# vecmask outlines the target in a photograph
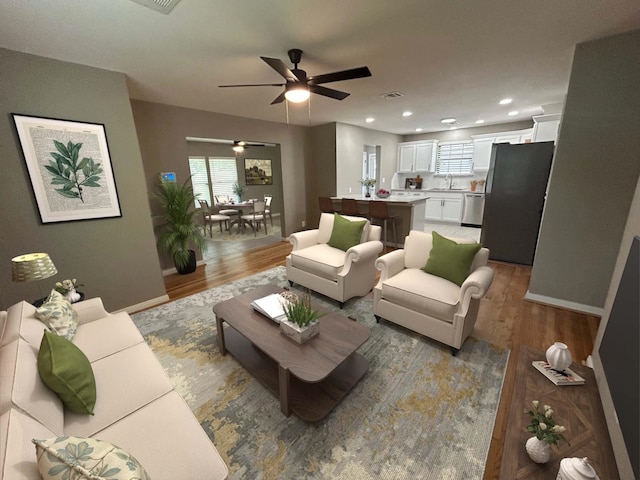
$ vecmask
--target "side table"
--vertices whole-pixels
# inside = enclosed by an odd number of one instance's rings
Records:
[[[45,302],[48,297],[43,297],[32,302],[32,305],[38,308]],[[78,291],[76,292],[80,295],[80,299],[76,302],[72,302],[74,303],[82,302],[85,298],[85,294],[82,292]]]
[[[545,353],[526,346],[520,346],[516,371],[516,376],[508,420],[500,473],[500,479],[547,479],[556,478],[561,460],[568,457],[588,457],[590,463],[601,479],[619,480],[618,472],[593,371],[587,367],[574,363],[569,367],[585,379],[585,385],[556,386],[541,373],[532,366],[533,361],[545,359]],[[567,430],[564,434],[570,445],[563,442],[557,447],[552,447],[550,461],[545,464],[536,464],[529,457],[525,449],[525,442],[531,435],[526,429],[530,418],[525,412],[533,400],[538,400],[541,405],[550,405],[554,411],[554,418],[558,424],[565,426]]]

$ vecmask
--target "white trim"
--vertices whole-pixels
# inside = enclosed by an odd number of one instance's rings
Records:
[[[570,310],[602,317],[604,313],[604,309],[602,308],[578,303],[546,296],[531,293],[528,289],[523,299],[534,302]]]
[[[124,308],[111,313],[116,313],[125,312],[130,313],[135,312],[156,306],[163,303],[167,302],[170,300],[169,296],[165,294],[163,296],[152,299],[133,305]]]
[[[163,277],[178,273],[177,272],[177,270],[175,267],[168,269],[162,271],[162,275]],[[196,267],[203,265],[206,265],[206,262],[203,260],[198,260],[196,264]]]

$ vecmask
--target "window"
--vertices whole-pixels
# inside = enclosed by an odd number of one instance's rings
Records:
[[[206,200],[209,205],[213,205],[212,199],[217,195],[221,195],[234,196],[233,188],[233,184],[237,182],[237,167],[235,158],[203,157],[189,157],[189,164],[194,194],[198,195],[195,202],[197,207],[199,207],[198,200]]]
[[[474,144],[471,142],[460,142],[458,143],[446,143],[438,145],[435,173],[444,175],[449,174],[473,174],[473,152]]]

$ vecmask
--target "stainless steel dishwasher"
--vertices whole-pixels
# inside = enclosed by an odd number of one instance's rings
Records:
[[[481,227],[484,208],[484,193],[465,193],[464,209],[463,213],[462,226]]]

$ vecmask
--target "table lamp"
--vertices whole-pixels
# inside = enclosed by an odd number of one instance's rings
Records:
[[[22,255],[12,258],[12,280],[16,282],[29,282],[48,278],[56,274],[58,271],[47,253],[31,253]],[[40,296],[43,297],[42,293],[40,289],[40,285],[38,285]]]

